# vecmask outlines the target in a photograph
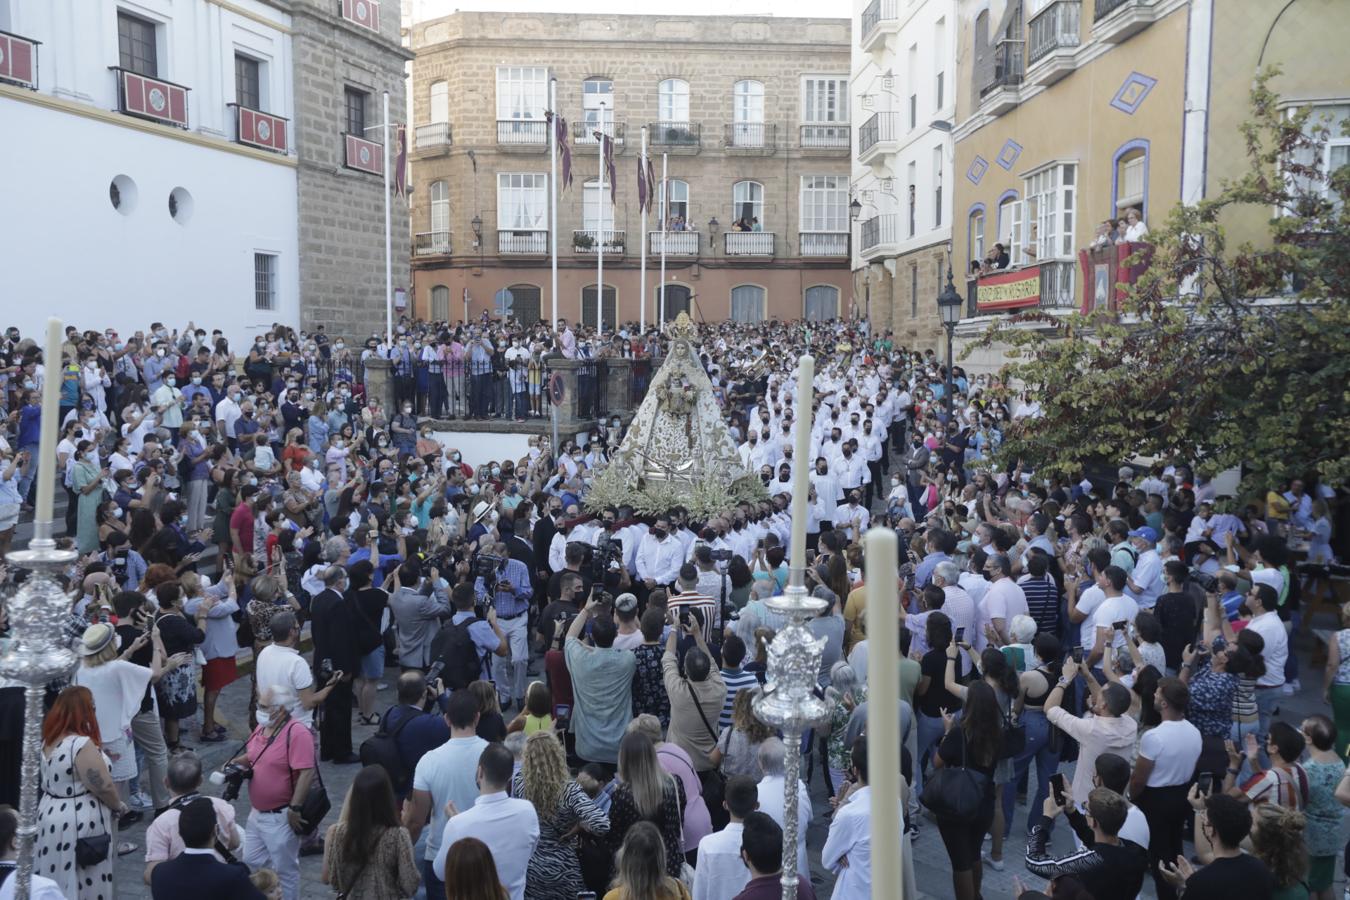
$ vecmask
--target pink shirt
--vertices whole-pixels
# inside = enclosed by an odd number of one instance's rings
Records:
[[[185,845],[179,833],[178,826],[180,810],[171,808],[153,820],[146,832],[146,862],[163,861],[174,858],[183,852]],[[217,835],[223,845],[229,846],[235,834],[236,815],[232,805],[219,797],[209,797],[217,816]]]
[[[262,727],[255,729],[247,744],[246,751],[254,773],[249,783],[250,803],[255,810],[272,811],[290,805],[294,785],[300,773],[315,766],[315,750],[313,733],[301,723],[291,719],[283,727],[268,747],[269,738]]]
[[[664,741],[657,746],[658,762],[667,773],[683,782],[686,798],[683,827],[684,848],[686,852],[697,848],[700,841],[713,830],[709,811],[701,794],[701,784],[688,753],[676,744]]]

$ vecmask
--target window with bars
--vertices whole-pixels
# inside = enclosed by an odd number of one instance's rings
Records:
[[[261,83],[261,63],[257,60],[241,54],[235,54],[234,61],[235,74],[236,104],[256,110],[262,110]]]
[[[736,322],[751,323],[761,322],[764,318],[765,296],[765,289],[756,285],[742,285],[731,288],[731,319]]]
[[[346,118],[346,133],[365,139],[367,136],[365,132],[366,124],[366,111],[368,96],[367,92],[348,86],[344,90],[344,95]]]
[[[124,69],[151,77],[158,77],[157,50],[157,23],[127,13],[118,11],[117,18],[119,46],[119,65]]]
[[[583,288],[582,295],[582,324],[587,327],[593,328],[597,327],[597,290],[596,285],[590,285]],[[604,307],[604,326],[611,328],[615,326],[617,319],[616,313],[617,303],[615,287],[606,284],[603,291]]]
[[[846,91],[847,78],[843,76],[805,76],[802,82],[802,122],[808,124],[848,122],[847,89]]]
[[[276,295],[277,255],[268,253],[254,253],[255,281],[255,310],[276,310]]]
[[[848,181],[847,176],[819,175],[801,177],[800,218],[800,229],[805,232],[848,232]]]
[[[523,325],[532,326],[540,320],[541,312],[541,291],[539,287],[531,284],[515,284],[499,290],[495,296],[495,304],[497,309],[514,318]]]

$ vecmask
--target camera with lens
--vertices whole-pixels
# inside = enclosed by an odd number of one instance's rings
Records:
[[[228,763],[221,770],[225,787],[221,795],[224,800],[232,802],[238,798],[244,782],[253,776],[252,769],[232,763]]]
[[[607,572],[618,569],[622,564],[622,545],[610,537],[601,537],[599,541],[595,546],[591,558],[591,578],[593,582],[604,584]]]
[[[1191,574],[1190,579],[1207,594],[1216,593],[1218,588],[1217,576],[1197,571]]]
[[[496,574],[502,566],[505,561],[502,557],[495,556],[490,554],[480,553],[473,559],[473,575],[483,579],[485,587],[491,590],[495,583]]]
[[[715,562],[729,562],[734,555],[732,549],[711,549],[711,559]]]

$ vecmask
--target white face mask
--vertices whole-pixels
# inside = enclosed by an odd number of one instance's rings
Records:
[[[259,725],[264,727],[270,724],[271,716],[271,712],[260,708],[256,710],[255,717],[258,724]]]

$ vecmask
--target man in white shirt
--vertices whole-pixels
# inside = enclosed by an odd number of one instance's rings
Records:
[[[471,837],[480,840],[491,849],[498,879],[513,900],[523,900],[528,863],[539,840],[540,830],[537,814],[531,801],[509,797],[509,792],[514,767],[514,756],[502,743],[491,743],[482,751],[477,768],[479,796],[471,808],[460,811],[451,806],[433,865],[434,875],[443,882],[449,848],[459,839]]]
[[[1104,598],[1097,606],[1088,622],[1090,629],[1084,633],[1090,636],[1083,645],[1085,657],[1091,667],[1099,669],[1107,640],[1116,650],[1124,649],[1126,639],[1124,630],[1115,627],[1119,622],[1133,623],[1140,609],[1133,599],[1124,593],[1126,577],[1122,569],[1112,564],[1097,575],[1096,586],[1103,592]],[[1097,641],[1097,635],[1103,634],[1103,628],[1107,633],[1102,641]]]
[[[1148,822],[1151,837],[1148,849],[1158,897],[1173,900],[1177,895],[1159,871],[1159,862],[1166,861],[1170,864],[1181,854],[1188,802],[1187,793],[1202,747],[1202,738],[1197,728],[1184,718],[1190,700],[1188,686],[1178,678],[1171,677],[1160,680],[1155,695],[1155,705],[1162,722],[1142,735],[1130,785],[1130,797],[1143,812]]]
[[[1248,594],[1247,605],[1258,612],[1247,625],[1247,629],[1259,635],[1264,640],[1264,647],[1261,654],[1265,665],[1265,673],[1257,680],[1255,696],[1259,716],[1258,733],[1258,746],[1264,748],[1265,737],[1269,732],[1270,721],[1281,695],[1281,688],[1285,682],[1284,671],[1288,656],[1288,635],[1285,629],[1285,624],[1278,616],[1278,593],[1270,584],[1258,583],[1253,585]]]
[[[638,547],[636,566],[638,577],[642,579],[648,591],[657,587],[671,584],[678,577],[680,568],[684,561],[683,546],[679,540],[669,537],[669,516],[662,515],[655,519],[649,532],[643,538]]]
[[[272,643],[260,651],[255,663],[257,690],[260,696],[267,688],[282,688],[297,699],[290,709],[290,716],[313,731],[313,709],[322,704],[341,679],[343,672],[334,672],[326,687],[318,691],[314,691],[314,680],[309,664],[297,651],[300,629],[294,613],[285,610],[271,619]]]
[[[242,415],[242,410],[239,403],[240,391],[238,385],[229,385],[225,397],[217,403],[214,414],[218,436],[220,440],[225,441],[232,447],[237,446],[234,431],[235,424]]]
[[[822,865],[837,874],[832,900],[872,900],[871,862],[872,854],[870,813],[873,800],[868,782],[867,743],[865,737],[857,739],[852,748],[852,786],[837,808],[821,853]],[[880,847],[881,852],[901,854],[902,847]],[[902,806],[898,797],[890,801]],[[901,823],[903,831],[904,815],[901,809]],[[877,802],[888,802],[884,797]]]
[[[932,584],[942,589],[944,596],[942,611],[951,621],[954,635],[958,629],[964,629],[968,641],[973,637],[976,617],[975,604],[970,595],[960,584],[960,574],[957,565],[950,561],[943,561],[935,565],[932,576]]]
[[[757,787],[759,810],[768,815],[781,827],[785,827],[785,748],[780,738],[772,737],[761,743],[757,758],[763,775]],[[798,794],[797,865],[799,874],[809,880],[810,869],[806,846],[806,837],[809,824],[812,818],[812,806],[807,787],[798,779]]]
[[[851,542],[860,542],[863,534],[867,531],[870,520],[870,512],[862,503],[862,499],[859,488],[849,490],[845,503],[837,506],[833,516],[834,527],[847,531]]]
[[[735,776],[726,781],[723,803],[730,816],[729,824],[722,830],[708,835],[700,840],[697,851],[697,865],[693,887],[693,900],[733,900],[750,879],[750,874],[740,856],[744,818],[759,807],[757,784],[747,776]]]
[[[1015,616],[1030,614],[1023,589],[1011,577],[1011,559],[1005,554],[997,553],[989,556],[986,562],[985,571],[991,583],[983,599],[980,625],[976,638],[976,648],[982,651],[987,640],[984,635],[984,625],[991,624],[1003,644],[1011,643],[1008,625]]]
[[[1162,560],[1156,549],[1158,535],[1151,526],[1144,526],[1127,532],[1132,544],[1138,553],[1133,570],[1128,576],[1127,591],[1138,604],[1140,609],[1152,609],[1163,589],[1162,574]]]
[[[1105,548],[1095,548],[1088,553],[1083,573],[1093,578],[1088,587],[1080,589],[1081,579],[1071,574],[1066,575],[1065,582],[1068,616],[1071,624],[1078,625],[1080,630],[1079,645],[1086,652],[1090,651],[1095,637],[1095,627],[1092,616],[1105,599],[1105,593],[1098,583],[1101,573],[1110,565],[1111,553]]]

